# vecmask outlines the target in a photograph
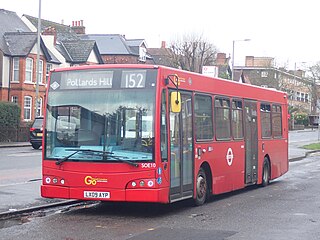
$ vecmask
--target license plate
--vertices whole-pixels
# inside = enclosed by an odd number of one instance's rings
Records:
[[[42,137],[43,135],[43,133],[37,133],[38,138],[39,137]]]
[[[90,191],[84,191],[84,198],[88,198],[103,199],[109,199],[110,197],[110,192],[106,192]]]

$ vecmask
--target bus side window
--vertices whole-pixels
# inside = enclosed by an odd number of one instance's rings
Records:
[[[261,125],[262,138],[269,138],[272,136],[271,127],[271,105],[267,103],[261,103],[260,107]]]
[[[161,151],[161,157],[162,161],[168,161],[168,138],[167,131],[168,133],[167,126],[167,109],[166,92],[167,91],[163,90],[162,95],[161,109],[160,130],[160,135],[161,141],[160,145]]]
[[[215,100],[215,122],[216,136],[217,140],[229,140],[231,137],[231,128],[230,107],[230,101],[228,98],[224,97],[217,97]]]
[[[195,97],[195,123],[196,139],[197,141],[212,140],[213,138],[213,132],[212,105],[212,101],[211,96],[202,95],[196,94]]]

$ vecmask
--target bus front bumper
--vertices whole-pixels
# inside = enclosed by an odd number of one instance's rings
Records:
[[[41,185],[41,196],[47,198],[55,198],[70,199],[87,200],[108,201],[131,202],[148,202],[169,203],[169,188],[145,189],[111,189],[91,188],[87,189],[81,188],[72,188],[59,186],[47,185]]]

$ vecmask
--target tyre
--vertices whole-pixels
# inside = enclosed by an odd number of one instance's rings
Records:
[[[39,149],[41,145],[39,144],[32,144],[32,147],[35,149]]]
[[[208,194],[208,184],[206,174],[202,167],[200,169],[197,175],[196,182],[196,196],[194,200],[195,201],[195,205],[198,206],[202,205],[206,201]]]
[[[269,162],[267,158],[265,158],[264,161],[263,168],[262,177],[262,181],[261,186],[264,187],[268,185],[270,181],[270,166]]]

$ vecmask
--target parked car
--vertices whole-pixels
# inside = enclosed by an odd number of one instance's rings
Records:
[[[39,149],[42,144],[43,128],[43,117],[36,117],[30,129],[30,142],[33,148],[35,149]]]

